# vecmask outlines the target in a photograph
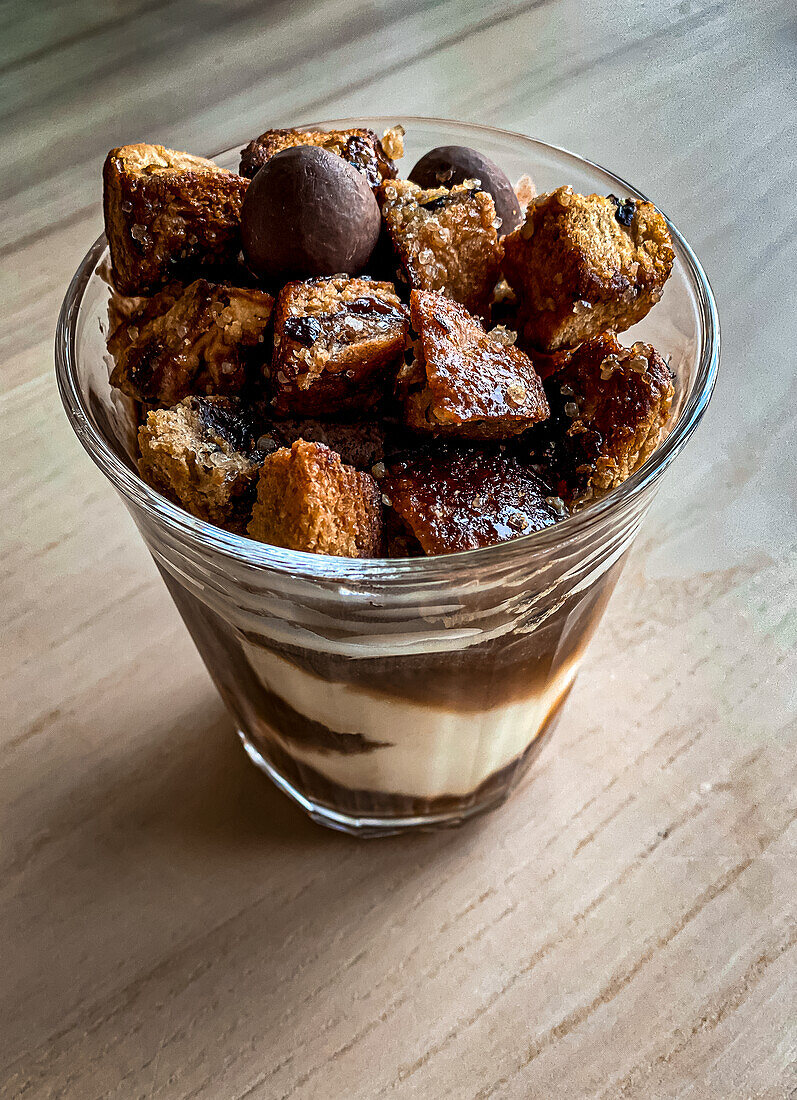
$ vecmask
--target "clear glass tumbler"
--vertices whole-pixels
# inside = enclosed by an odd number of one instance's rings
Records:
[[[436,558],[396,560],[352,560],[310,555],[256,543],[191,517],[139,480],[135,465],[135,427],[128,401],[110,388],[105,336],[108,287],[97,272],[108,256],[104,236],[90,249],[69,287],[58,324],[55,349],[58,382],[69,420],[87,451],[122,495],[231,714],[250,759],[319,823],[363,836],[456,824],[503,803],[553,727],[662,474],[696,428],[710,397],[718,365],[719,333],[714,301],[706,277],[688,245],[672,226],[676,264],[660,305],[622,339],[645,339],[667,357],[678,381],[669,433],[654,455],[625,484],[586,510],[554,526],[494,547]],[[329,129],[363,124],[379,132],[398,121],[406,127],[406,169],[425,151],[441,144],[472,145],[496,161],[514,179],[528,172],[541,193],[568,182],[578,191],[645,197],[615,175],[574,155],[516,133],[423,117],[330,120],[316,125]],[[237,168],[237,148],[215,157],[225,167]]]

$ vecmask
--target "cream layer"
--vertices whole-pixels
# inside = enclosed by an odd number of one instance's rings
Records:
[[[368,740],[388,743],[361,753],[346,754],[321,750],[282,736],[263,719],[264,734],[275,739],[288,754],[340,785],[356,789],[428,798],[444,795],[465,795],[522,754],[538,735],[547,718],[574,680],[581,657],[574,658],[543,690],[522,700],[479,711],[454,711],[370,693],[351,684],[324,680],[267,650],[245,643],[248,659],[265,688],[284,699],[294,710],[338,733],[359,734]]]

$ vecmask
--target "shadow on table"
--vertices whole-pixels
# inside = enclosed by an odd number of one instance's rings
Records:
[[[250,845],[253,841],[283,844],[292,848],[315,848],[327,844],[332,838],[307,818],[305,814],[252,765],[242,748],[231,720],[221,704],[214,700],[214,704],[206,707],[208,726],[197,730],[182,768],[171,774],[169,799],[174,805],[169,817],[176,837],[212,845]],[[159,798],[167,793],[159,790]]]
[[[160,779],[153,781],[147,799],[153,810],[165,811],[175,838],[211,845],[279,844],[294,849],[316,850],[331,847],[366,851],[373,855],[386,846],[428,844],[435,837],[451,836],[453,832],[381,838],[370,843],[317,825],[249,761],[235,732],[232,721],[220,702],[214,701],[202,708],[202,720],[187,719],[184,729],[189,742],[181,748],[182,766],[169,768]],[[480,823],[477,818],[464,832],[477,831]],[[142,804],[139,811],[146,814],[146,805]]]
[[[174,723],[153,726],[128,743],[114,742],[94,770],[86,768],[78,788],[55,775],[41,839],[31,837],[16,870],[31,935],[13,975],[23,995],[0,1060],[56,1081],[55,1063],[81,1064],[80,1047],[104,1041],[114,1047],[127,1027],[147,1020],[140,1047],[120,1055],[129,1072],[174,1030],[174,1064],[202,1049],[203,1035],[188,1055],[179,1045],[180,1022],[210,997],[221,1014],[242,1012],[275,1041],[292,1020],[314,1018],[314,1000],[293,1002],[297,974],[303,988],[334,988],[342,960],[361,958],[365,942],[378,980],[381,946],[390,943],[391,925],[405,909],[408,895],[419,899],[439,888],[480,844],[481,823],[455,831],[365,842],[316,826],[248,762],[220,701],[208,690]],[[42,1044],[30,1050],[31,1034]]]

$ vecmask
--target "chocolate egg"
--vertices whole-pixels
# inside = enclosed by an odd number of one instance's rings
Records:
[[[459,146],[442,146],[431,150],[418,161],[410,174],[409,179],[424,188],[451,187],[468,179],[479,179],[481,188],[493,197],[497,215],[502,223],[498,231],[500,236],[510,232],[519,226],[522,220],[519,202],[510,181],[504,172],[491,160],[472,148]]]
[[[319,147],[297,146],[276,154],[256,173],[247,190],[242,209],[241,224],[243,248],[247,263],[257,275],[269,279],[301,278],[342,273],[354,274],[362,270],[370,257],[379,236],[381,221],[380,211],[372,190],[364,176],[339,157]]]

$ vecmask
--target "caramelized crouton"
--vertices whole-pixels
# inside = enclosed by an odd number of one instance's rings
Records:
[[[265,459],[259,477],[256,501],[247,533],[254,539],[290,549],[340,557],[361,558],[377,556],[381,545],[382,520],[380,496],[374,479],[343,464],[339,456],[322,444],[298,440],[290,448],[282,448]]]
[[[173,408],[150,411],[139,430],[139,474],[150,485],[197,517],[215,524],[241,531],[252,505],[256,477],[262,457],[256,450],[254,428],[245,409],[237,399],[218,397],[189,397]]]
[[[672,268],[674,253],[666,221],[651,203],[597,195],[583,196],[574,193],[570,187],[563,187],[530,202],[524,225],[504,239],[503,272],[520,299],[524,342],[547,351],[575,345],[609,328],[620,332],[643,318],[660,298]]]
[[[468,184],[424,190],[410,181],[398,180],[384,183],[379,192],[384,224],[405,277],[411,288],[438,291],[464,305],[469,312],[486,316],[491,296],[499,275],[501,252],[497,231],[495,207],[491,195]]]
[[[661,438],[667,421],[674,393],[673,382],[667,365],[650,345],[636,342],[631,348],[624,348],[610,332],[589,340],[564,359],[566,364],[546,382],[552,414],[550,421],[533,429],[529,435],[534,455],[549,466],[553,473],[555,492],[571,504],[581,504],[620,485],[651,455]]]
[[[339,455],[345,464],[360,470],[369,470],[385,458],[385,432],[379,422],[347,422],[312,419],[288,419],[272,421],[262,428],[257,444],[259,450],[267,455],[300,439],[324,444]]]
[[[270,373],[276,411],[282,414],[332,414],[374,404],[384,394],[386,373],[403,354],[409,327],[409,320],[392,284],[341,275],[286,284],[279,294],[275,314],[274,354]]]
[[[371,129],[354,128],[340,131],[307,131],[295,129],[276,129],[267,131],[251,142],[241,151],[240,174],[251,179],[267,161],[283,150],[302,145],[310,145],[322,148],[340,157],[364,175],[371,187],[376,188],[383,180],[395,177],[396,171],[391,155],[401,156],[403,151],[397,131],[388,131],[385,136],[390,149],[390,155],[386,152],[383,143]]]
[[[406,424],[413,430],[477,440],[505,438],[520,432],[548,416],[548,408],[542,384],[529,357],[506,341],[511,339],[505,329],[491,334],[459,304],[433,292],[412,291],[410,309],[413,328],[418,334],[417,361],[399,377],[398,392],[405,391],[404,404]]]
[[[108,304],[108,314],[109,322],[107,344],[108,349],[116,362],[139,336],[143,328],[151,321],[167,312],[176,302],[185,290],[184,284],[172,283],[167,285],[151,297],[127,297],[112,291]]]
[[[473,549],[511,540],[555,523],[559,514],[546,497],[550,491],[535,473],[521,464],[517,459],[502,452],[443,450],[419,453],[390,467],[380,486],[389,503],[428,556]]]
[[[225,170],[206,159],[152,145],[137,144],[111,150],[103,168],[105,227],[110,249],[115,288],[124,295],[145,295],[169,281],[197,274],[200,267],[221,267],[236,263],[240,248],[240,212],[248,181]]]
[[[247,365],[262,343],[273,305],[273,298],[267,292],[216,285],[200,278],[184,289],[175,301],[172,290],[165,291],[147,304],[112,334],[109,345],[117,354],[116,366],[111,376],[111,384],[140,401],[170,406],[191,394],[229,395],[240,392],[247,379]],[[157,312],[163,306],[166,312]]]

